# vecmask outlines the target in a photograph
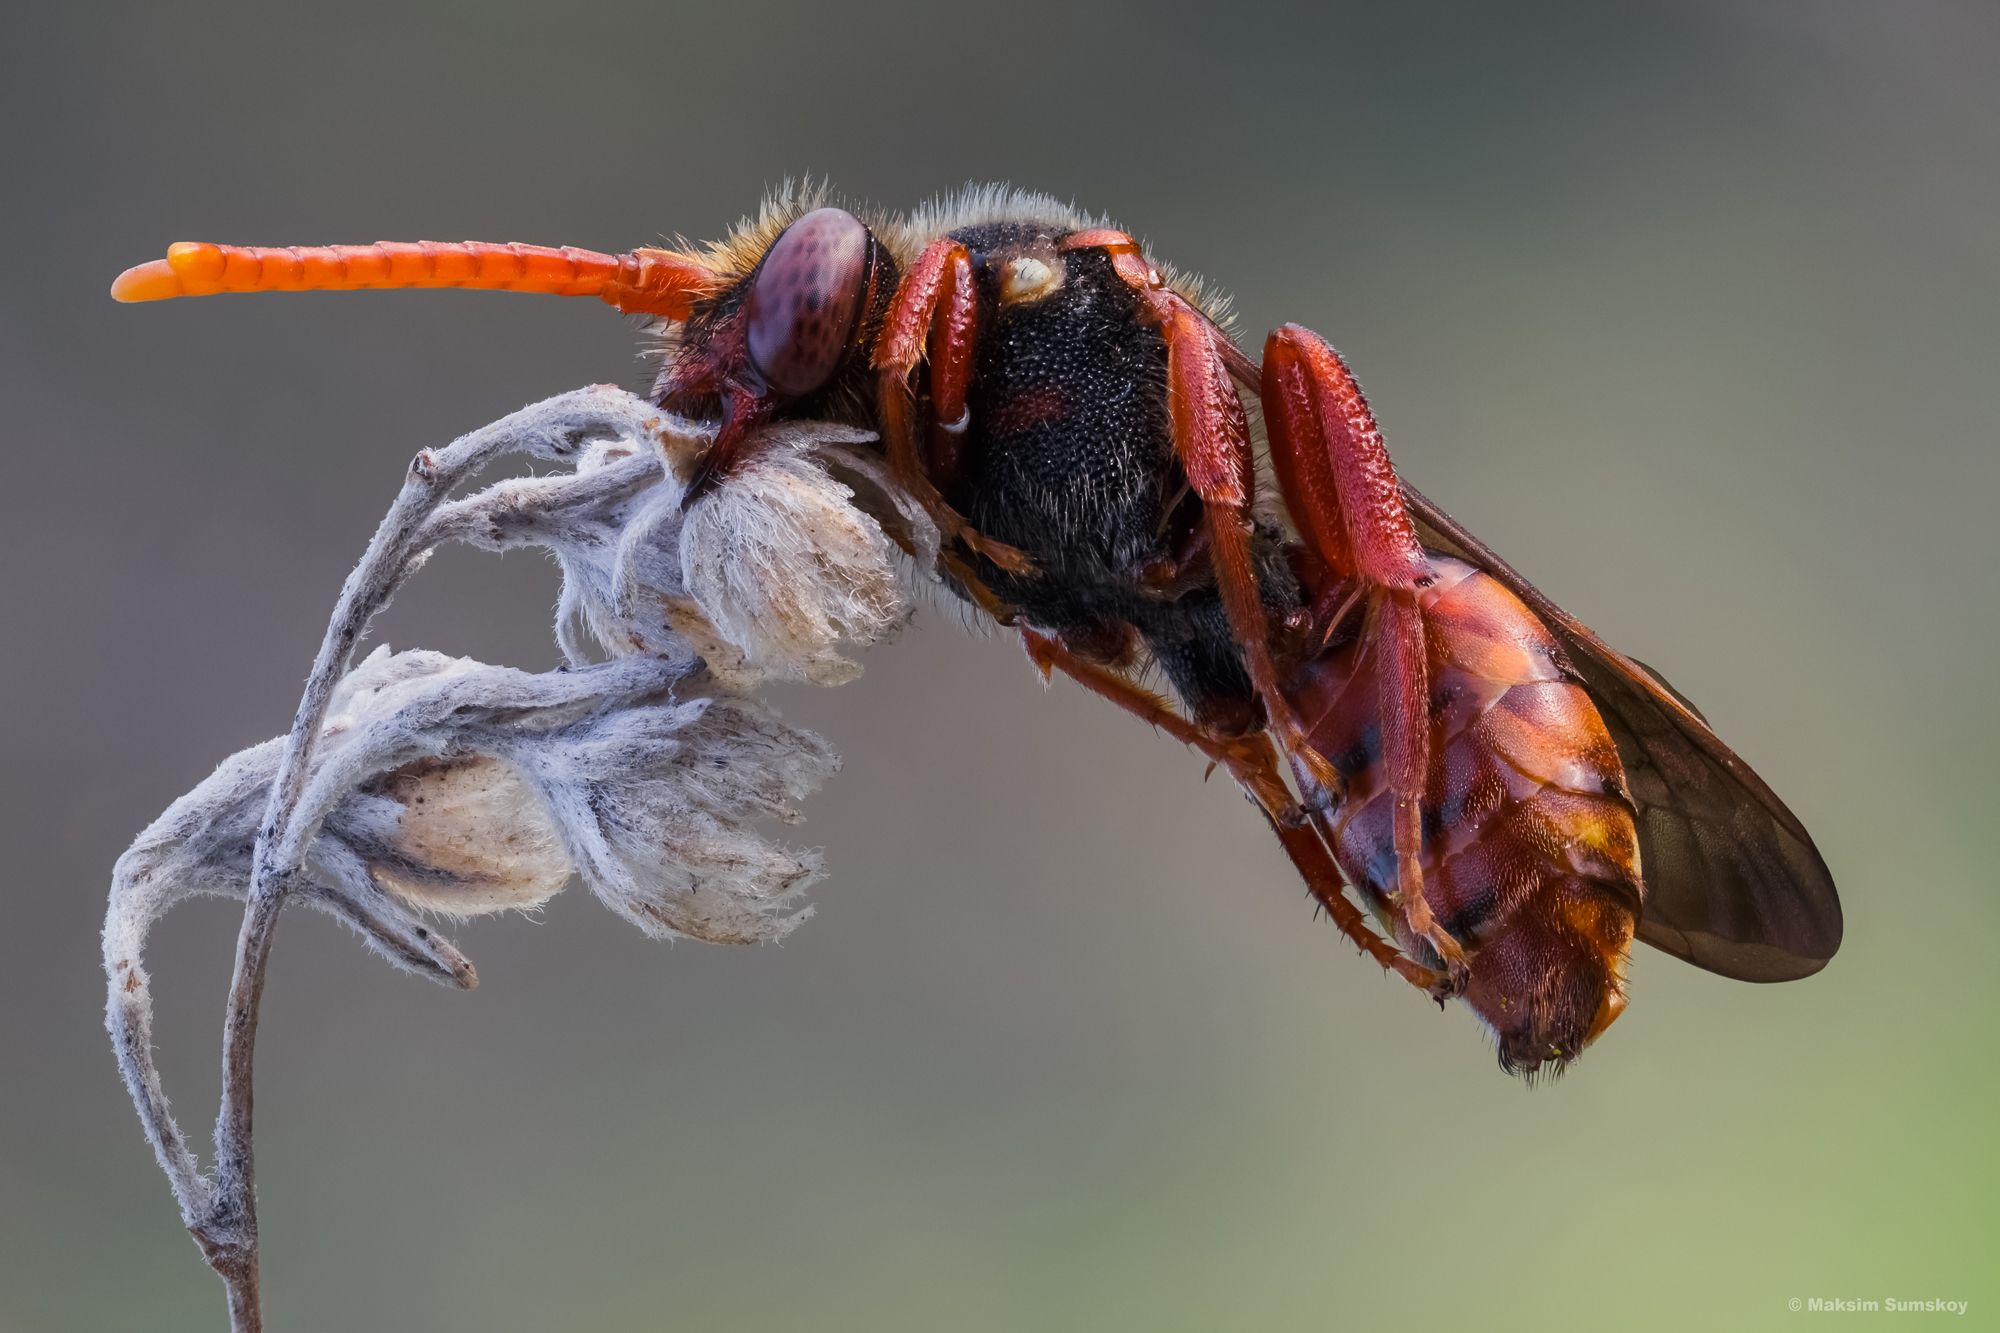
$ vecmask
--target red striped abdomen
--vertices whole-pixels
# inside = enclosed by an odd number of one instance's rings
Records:
[[[1495,1033],[1503,1065],[1524,1070],[1567,1062],[1623,1009],[1623,969],[1643,897],[1633,810],[1616,747],[1601,717],[1548,629],[1507,588],[1465,563],[1432,554],[1437,580],[1420,594],[1430,680],[1431,760],[1423,803],[1422,881],[1433,915],[1467,951],[1471,977],[1463,997]],[[1331,817],[1336,858],[1345,876],[1392,927],[1401,947],[1424,962],[1436,960],[1388,900],[1396,881],[1389,795],[1381,767],[1377,655],[1361,651],[1365,636],[1338,645],[1295,672],[1290,695],[1316,749],[1338,768],[1346,787]]]

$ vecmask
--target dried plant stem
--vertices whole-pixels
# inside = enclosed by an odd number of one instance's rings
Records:
[[[781,938],[810,913],[799,897],[822,871],[818,854],[769,841],[753,825],[797,820],[795,805],[839,764],[821,739],[790,727],[746,691],[767,678],[839,683],[859,668],[838,650],[878,642],[903,624],[909,609],[885,530],[855,499],[880,506],[904,550],[933,551],[936,537],[903,505],[855,431],[811,422],[774,425],[725,481],[690,505],[682,464],[704,445],[704,432],[618,390],[600,386],[540,402],[412,462],[401,489],[342,590],[287,735],[233,754],[143,831],[114,868],[104,935],[108,1029],[123,1078],[189,1231],[227,1289],[232,1328],[261,1328],[253,1073],[260,1007],[280,914],[294,899],[338,917],[394,966],[461,989],[478,982],[471,962],[417,914],[471,914],[537,905],[574,873],[612,910],[649,935],[741,944]],[[564,572],[556,629],[566,666],[540,675],[417,649],[350,662],[369,623],[436,547],[451,540],[494,551],[534,546],[555,554]],[[203,893],[244,899],[224,1026],[222,1091],[209,1173],[173,1118],[152,1054],[152,993],[142,956],[151,926],[177,902]],[[454,490],[497,456],[523,452],[561,467],[452,498]]]
[[[568,460],[593,438],[646,439],[660,424],[651,404],[603,385],[553,397],[462,437],[444,449],[417,454],[399,493],[357,567],[346,580],[290,728],[257,839],[226,1009],[221,1104],[214,1132],[215,1159],[213,1179],[202,1180],[193,1154],[168,1114],[157,1076],[137,1080],[125,1060],[135,1102],[205,1259],[227,1285],[231,1327],[240,1333],[261,1330],[253,1139],[253,1068],[259,1011],[278,919],[288,897],[301,887],[304,855],[339,788],[307,800],[312,753],[326,722],[330,698],[368,624],[424,559],[436,538],[429,521],[456,486],[501,455],[524,452],[548,460]]]

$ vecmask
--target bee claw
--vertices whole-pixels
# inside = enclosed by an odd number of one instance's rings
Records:
[[[1448,1000],[1462,996],[1469,985],[1470,969],[1461,957],[1448,961],[1436,984],[1432,986],[1429,993],[1442,1010]]]

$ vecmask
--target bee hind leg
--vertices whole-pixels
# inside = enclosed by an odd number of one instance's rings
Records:
[[[1376,654],[1384,774],[1393,800],[1392,831],[1396,863],[1395,901],[1413,934],[1427,941],[1447,970],[1449,995],[1461,992],[1469,974],[1464,948],[1435,917],[1424,891],[1422,864],[1422,803],[1432,759],[1426,627],[1419,596],[1436,576],[1402,500],[1399,483],[1362,391],[1335,350],[1311,331],[1290,324],[1269,335],[1262,368],[1261,393],[1273,464],[1285,505],[1317,555],[1338,578],[1352,580],[1358,597],[1367,605],[1363,651]]]

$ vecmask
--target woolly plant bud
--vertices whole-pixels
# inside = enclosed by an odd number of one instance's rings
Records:
[[[377,884],[414,907],[453,917],[537,907],[561,889],[573,872],[556,825],[517,771],[502,761],[483,755],[417,761],[380,776],[373,788],[400,808],[390,855],[372,867]]]
[[[843,645],[868,647],[891,635],[910,616],[910,599],[898,576],[895,551],[877,520],[854,505],[854,491],[834,478],[803,446],[821,440],[793,437],[769,439],[735,466],[727,478],[688,508],[679,536],[679,553],[688,596],[714,637],[703,654],[719,678],[744,688],[770,676],[832,686],[855,678],[861,666],[840,652]],[[670,615],[701,651],[700,630],[686,618],[684,608],[670,607]]]
[[[796,900],[823,872],[819,854],[777,844],[754,830],[756,820],[797,821],[795,804],[838,768],[837,758],[819,737],[784,724],[772,710],[747,698],[713,695],[598,713],[552,733],[541,743],[501,737],[498,750],[512,757],[553,817],[578,871],[604,904],[655,937],[685,936],[718,943],[752,943],[780,938],[810,914]]]
[[[744,692],[771,678],[827,685],[850,681],[860,669],[841,649],[872,646],[890,635],[909,618],[913,605],[898,569],[898,543],[921,551],[936,540],[921,513],[899,496],[861,446],[874,437],[848,428],[812,422],[783,422],[757,433],[729,466],[689,497],[705,451],[705,437],[667,432],[655,457],[664,475],[644,488],[599,486],[590,503],[543,509],[536,534],[515,537],[552,548],[565,570],[557,637],[574,661],[583,655],[572,630],[579,626],[610,655],[694,650],[722,685]],[[597,444],[579,460],[576,482],[628,475],[634,446]]]
[[[538,906],[578,873],[605,904],[649,934],[738,943],[779,938],[805,916],[796,896],[821,871],[817,854],[775,844],[754,827],[762,820],[797,821],[795,804],[838,766],[822,739],[791,727],[755,700],[691,693],[700,679],[687,655],[674,662],[639,656],[541,676],[425,651],[394,653],[381,647],[341,680],[312,762],[307,791],[324,811],[304,858],[328,908],[353,920],[355,902],[384,895],[410,909],[457,917]],[[283,746],[275,740],[235,754],[142,834],[116,870],[113,898],[131,909],[135,942],[151,919],[189,891],[242,894],[248,886],[251,847]]]

